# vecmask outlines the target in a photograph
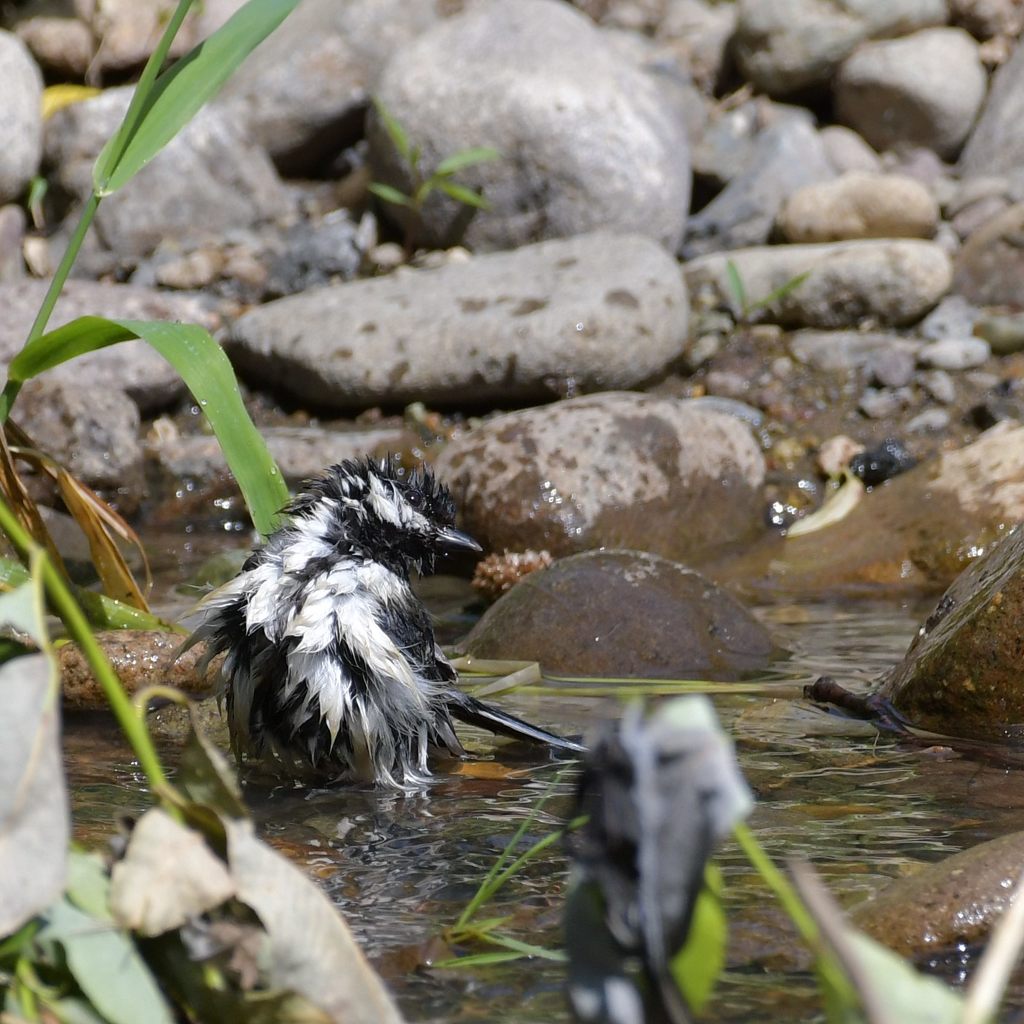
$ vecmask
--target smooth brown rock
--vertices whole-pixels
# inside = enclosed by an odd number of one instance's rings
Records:
[[[604,393],[500,416],[450,443],[434,463],[441,478],[452,487],[467,529],[489,550],[548,549],[555,557],[603,546],[644,550],[686,562],[704,558],[717,547],[750,538],[761,530],[761,488],[764,478],[764,458],[747,425],[732,416],[683,401],[622,392]]]
[[[945,734],[988,740],[1019,740],[1024,737],[1024,676],[1021,671],[1024,650],[1024,534],[1019,527],[972,564],[949,587],[912,642],[902,663],[886,678],[881,691],[914,726]]]
[[[971,234],[956,256],[954,264],[954,291],[977,305],[1024,305],[1024,258],[1020,243],[1021,232],[1024,228],[1024,202],[1015,204],[985,223]]]
[[[931,238],[935,233],[939,218],[938,204],[922,184],[908,176],[855,171],[843,175],[834,181],[807,185],[793,193],[779,211],[778,226],[788,241],[796,243],[810,243],[862,238]]]
[[[204,652],[200,645],[175,658],[185,638],[181,634],[154,630],[111,630],[97,633],[96,637],[128,693],[134,693],[148,686],[157,684],[175,687],[191,695],[208,695],[215,682],[221,659],[215,659],[204,674],[199,673],[197,664]],[[76,710],[108,709],[109,705],[77,644],[69,643],[59,648],[58,654],[65,707]]]
[[[972,848],[924,867],[909,877],[896,880],[878,896],[854,908],[851,915],[854,925],[901,955],[915,957],[951,950],[961,943],[976,944],[984,940],[1009,906],[1011,893],[1020,875],[1024,856],[1024,832],[1015,832]]]
[[[465,653],[482,658],[537,660],[547,672],[580,675],[733,680],[764,667],[774,648],[768,631],[736,599],[694,571],[672,561],[645,552],[621,550],[590,551],[559,560],[549,568],[532,572],[501,597],[485,614],[461,645]]]
[[[1024,425],[1008,419],[987,430],[972,445],[943,454],[872,490],[843,520],[817,532],[791,538],[771,538],[736,559],[716,565],[713,575],[756,590],[770,589],[773,594],[837,594],[935,590],[946,586],[969,564],[1024,517]]]

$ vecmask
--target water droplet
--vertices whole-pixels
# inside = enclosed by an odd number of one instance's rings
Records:
[[[582,322],[578,322],[575,328],[577,332],[581,332],[584,330],[585,326]]]

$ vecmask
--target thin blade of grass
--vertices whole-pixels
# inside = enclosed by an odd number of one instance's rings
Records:
[[[762,308],[767,307],[784,298],[802,284],[810,275],[810,270],[795,276],[764,296],[749,304],[744,311],[748,314]]]
[[[20,524],[25,528],[36,543],[44,547],[57,571],[67,579],[67,573],[63,561],[34,501],[25,487],[15,466],[13,456],[8,443],[6,424],[4,429],[0,429],[0,493]]]
[[[462,957],[456,957],[434,962],[430,966],[436,969],[443,969],[462,968],[478,966],[489,966],[523,959],[525,954],[519,952],[503,951],[494,951],[485,953],[473,954]]]
[[[435,176],[448,176],[462,169],[482,163],[494,161],[500,159],[502,155],[500,151],[492,147],[483,146],[470,148],[453,153],[438,164],[434,172]]]
[[[415,208],[415,203],[410,197],[401,192],[397,189],[384,183],[374,182],[367,186],[368,191],[384,201],[392,204],[411,208]]]
[[[567,958],[564,952],[560,950],[554,950],[518,940],[512,937],[494,933],[490,933],[483,937],[485,941],[511,951],[518,952],[521,956],[534,957],[561,963],[567,962]]]
[[[139,337],[147,342],[174,367],[205,413],[246,502],[257,530],[265,536],[273,529],[277,514],[288,500],[288,492],[280,472],[242,402],[234,372],[225,354],[207,331],[196,325],[150,321],[113,320],[97,317],[82,317],[28,343],[11,363],[8,372],[10,381],[24,381],[75,356]]]
[[[435,176],[430,179],[431,184],[457,201],[467,206],[482,210],[490,210],[490,203],[481,194],[463,185],[445,178],[439,178]]]
[[[134,119],[128,117],[100,154],[94,168],[94,187],[97,195],[107,195],[122,187],[157,154],[222,87],[228,78],[257,45],[271,33],[297,5],[298,0],[250,0],[219,29],[157,77]]]
[[[408,163],[414,165],[415,161],[411,159],[412,153],[408,137],[403,127],[379,99],[374,98],[373,102],[375,110],[385,131],[401,158]]]
[[[57,480],[61,495],[69,513],[81,527],[88,541],[92,563],[99,577],[106,595],[144,611],[149,611],[148,602],[138,585],[118,546],[106,529],[102,519],[97,515],[95,504],[98,499],[64,469],[57,471]]]
[[[730,258],[726,263],[726,274],[729,287],[737,304],[739,313],[744,316],[748,311],[746,289],[741,275],[735,263]]]

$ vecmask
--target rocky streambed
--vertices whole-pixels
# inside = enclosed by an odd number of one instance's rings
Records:
[[[1024,517],[1024,282],[1017,239],[1023,214],[1020,6],[1010,0],[880,0],[847,12],[822,1],[709,3],[702,0],[305,1],[209,106],[125,189],[107,198],[51,324],[86,315],[199,322],[222,342],[273,454],[292,485],[343,458],[366,454],[432,463],[459,500],[463,524],[494,558],[470,590],[471,563],[448,566],[456,582],[432,596],[448,639],[476,656],[536,660],[553,675],[780,683],[779,697],[717,696],[760,801],[754,824],[778,856],[805,851],[850,905],[922,862],[997,840],[918,884],[942,896],[920,942],[857,918],[873,934],[944,969],[988,932],[1022,826],[1016,756],[1021,720],[1021,539],[1011,528]],[[0,30],[0,362],[17,353],[90,189],[92,164],[128,104],[129,83],[160,33],[160,2],[11,7]],[[32,439],[135,520],[157,563],[157,605],[174,617],[189,603],[181,583],[211,584],[231,571],[206,560],[251,543],[250,525],[216,442],[174,372],[140,342],[81,357],[26,386],[15,415]],[[267,831],[325,880],[420,1018],[418,998],[444,1005],[457,981],[410,982],[404,973],[421,900],[441,918],[474,877],[468,868],[448,890],[395,852],[437,844],[454,863],[464,842],[481,874],[495,835],[439,836],[427,813],[361,794],[328,793],[311,798],[252,790]],[[553,775],[547,767],[494,761],[482,743],[466,772],[431,792],[434,803],[513,822]],[[884,740],[798,696],[820,674],[858,692],[880,689],[916,734]],[[110,789],[89,762],[110,763],[111,737],[71,723],[80,803],[97,822]],[[485,199],[485,210],[435,188],[416,209],[381,201],[371,183],[411,194],[446,158],[487,146],[496,158],[464,161],[452,180]],[[569,691],[510,700],[575,730],[612,709]],[[752,914],[733,966],[785,972],[778,929]],[[746,1019],[777,997],[743,990],[742,971],[727,979],[721,1019]],[[410,879],[393,917],[382,904],[386,873],[358,866],[369,853]],[[193,43],[225,20],[239,4],[209,0],[184,28]],[[491,981],[526,990],[539,1019],[556,1019],[552,993],[500,971]],[[69,83],[99,87],[42,119],[43,89]],[[398,122],[419,160],[404,160],[382,111]],[[81,540],[69,526],[60,543],[85,572]],[[730,854],[738,905],[757,902]],[[971,876],[972,917],[949,879]],[[114,777],[121,794],[136,786],[123,760]],[[162,665],[160,641],[134,662]],[[487,997],[465,1019],[493,1020]],[[41,501],[57,504],[45,481],[32,481]],[[557,890],[534,878],[540,905]]]

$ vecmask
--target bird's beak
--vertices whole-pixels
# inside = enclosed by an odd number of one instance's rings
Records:
[[[447,528],[437,532],[438,547],[446,551],[461,551],[461,550],[478,552],[482,551],[481,545],[466,533],[453,528]]]

